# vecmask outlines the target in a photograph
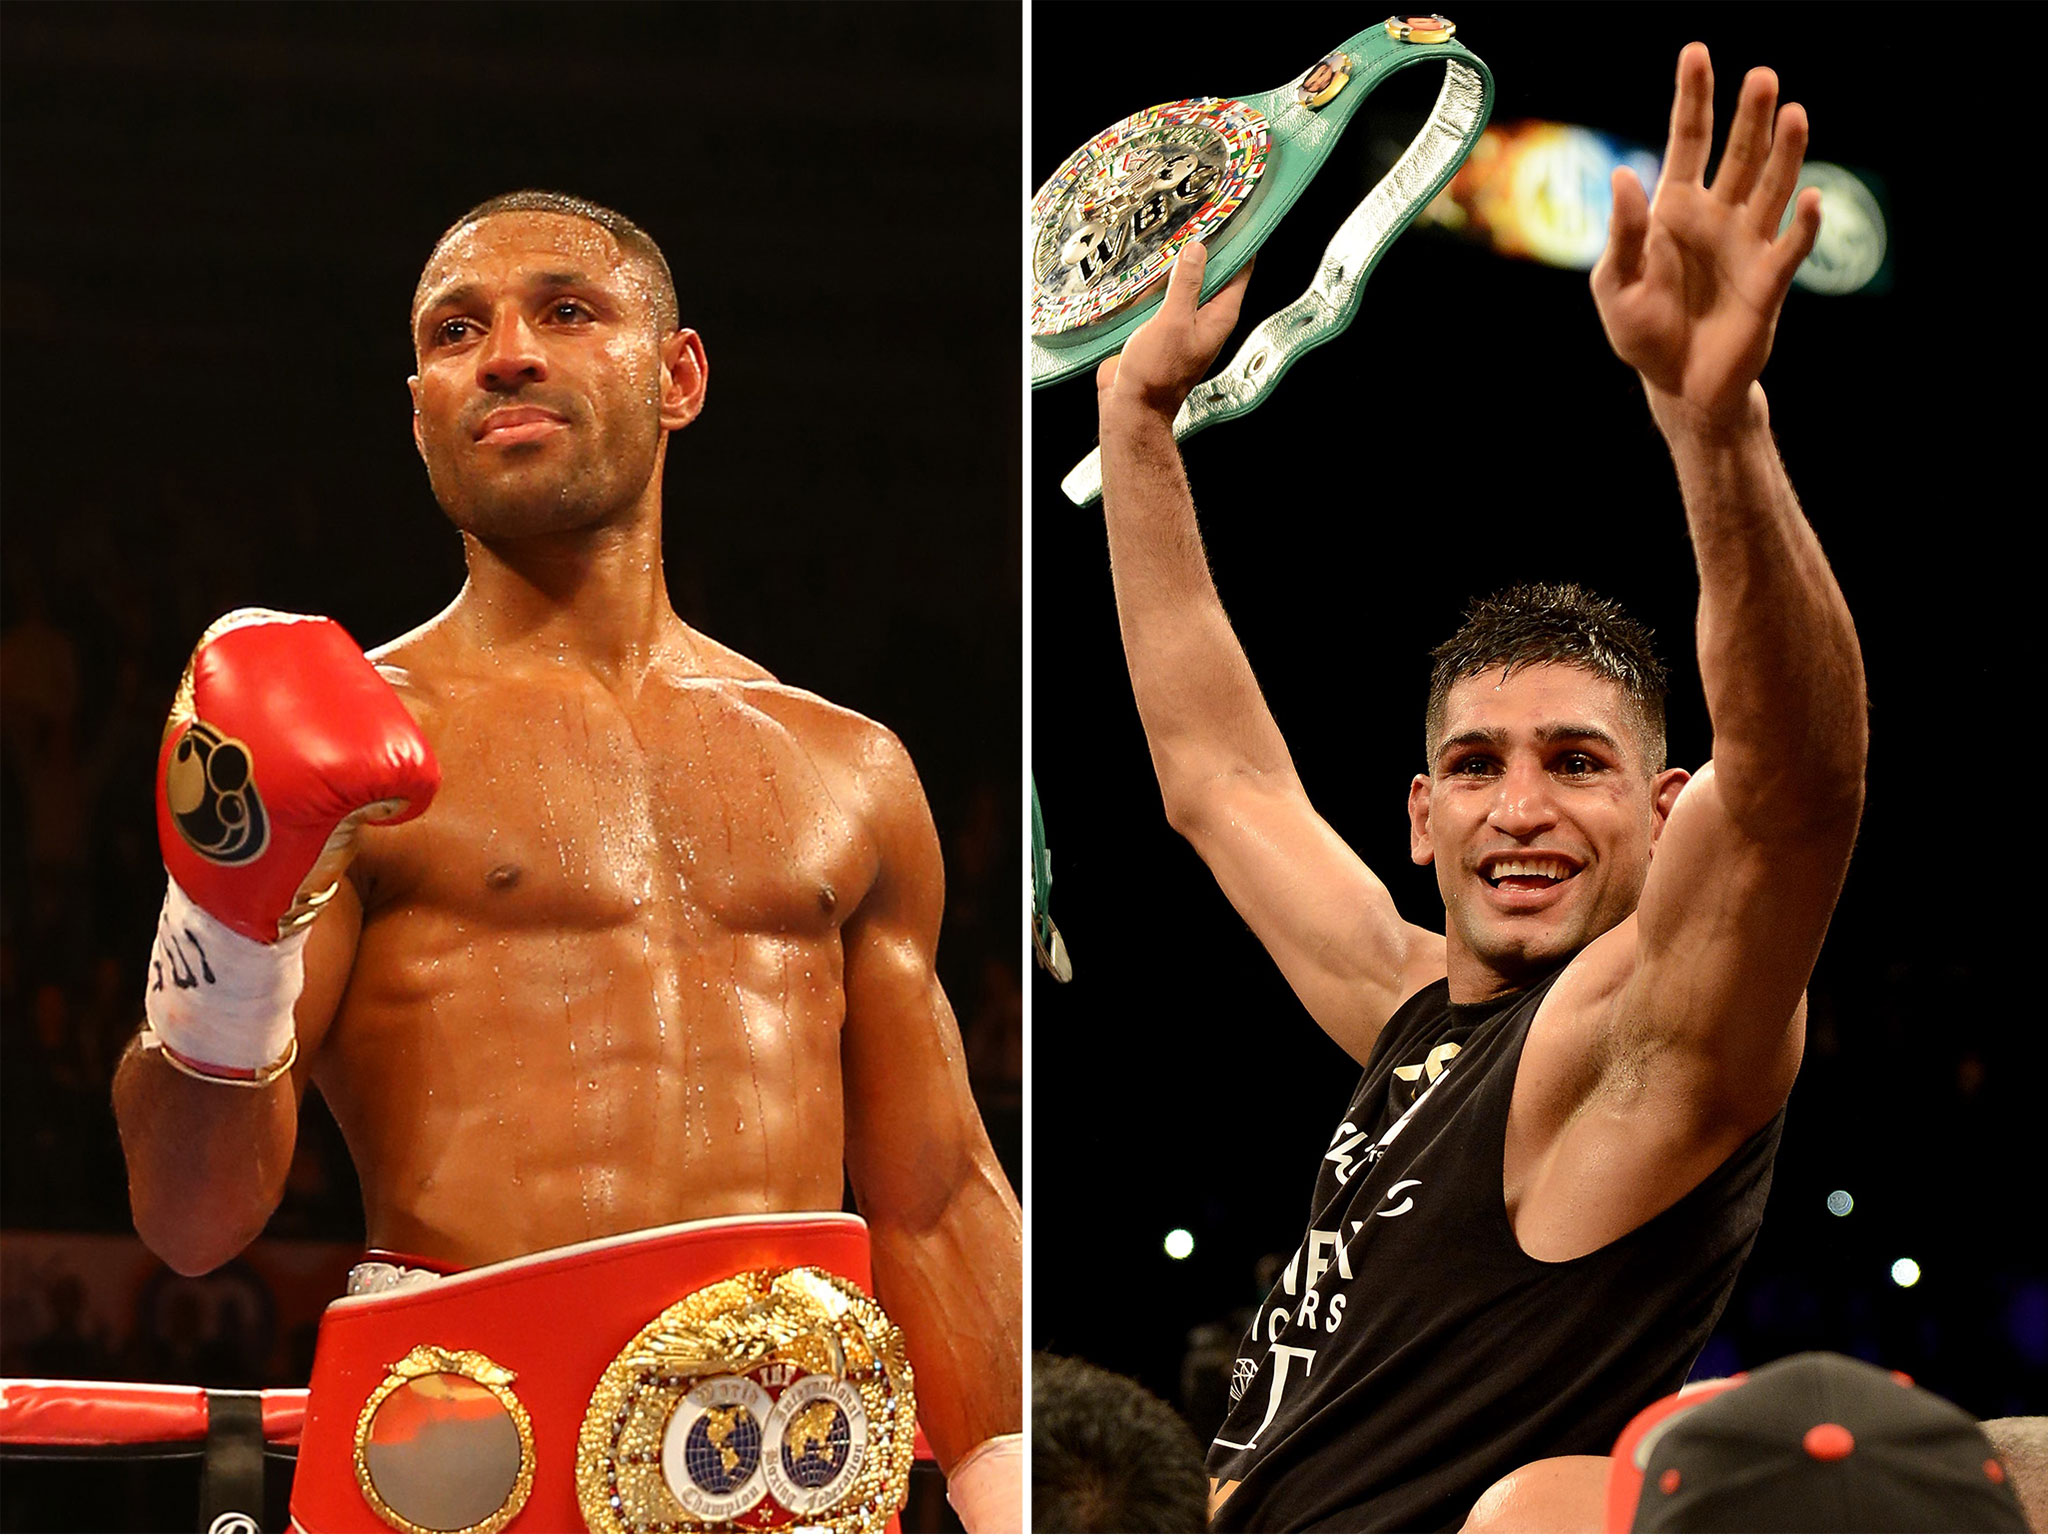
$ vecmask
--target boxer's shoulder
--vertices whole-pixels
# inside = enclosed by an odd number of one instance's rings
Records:
[[[767,667],[734,649],[687,625],[678,625],[678,632],[664,649],[662,660],[670,674],[678,680],[715,684],[775,683],[777,679]]]
[[[821,767],[830,767],[867,779],[892,779],[915,774],[903,743],[890,728],[866,715],[806,690],[771,680],[744,684],[740,694],[748,704],[775,720],[800,741]]]
[[[448,644],[438,619],[367,651],[366,656],[424,730],[429,730],[456,695],[460,669],[455,650]]]
[[[915,844],[930,833],[930,813],[923,787],[905,744],[888,726],[860,712],[803,689],[773,681],[744,683],[737,692],[747,705],[786,732],[829,789],[838,808],[852,817],[880,850],[899,846],[906,836]]]
[[[742,710],[766,718],[798,741],[809,754],[855,769],[881,749],[902,750],[891,732],[871,718],[809,690],[783,681],[766,667],[698,631],[686,629],[668,672],[674,687],[695,691],[711,690]]]

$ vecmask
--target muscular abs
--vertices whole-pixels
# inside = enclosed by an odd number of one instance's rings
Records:
[[[408,695],[443,765],[443,789],[430,814],[409,826],[370,832],[353,872],[364,913],[349,985],[312,1069],[347,1137],[362,1180],[371,1244],[466,1265],[665,1222],[764,1210],[838,1209],[842,1192],[842,927],[877,875],[838,742],[849,715],[774,683],[654,674],[629,698],[569,668],[434,683],[420,660]]]

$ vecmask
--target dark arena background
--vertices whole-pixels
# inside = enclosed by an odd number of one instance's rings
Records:
[[[2048,1413],[2048,1220],[2043,1220],[2038,922],[2024,896],[2036,754],[2011,750],[2011,721],[2036,712],[2017,631],[2033,586],[2040,333],[2024,180],[2040,118],[1999,61],[2039,41],[2039,15],[2020,8],[1460,5],[1443,7],[1496,77],[1495,126],[1536,119],[1583,126],[1662,155],[1679,49],[1708,42],[1716,72],[1716,154],[1745,71],[1767,63],[1812,119],[1810,158],[1847,167],[1876,195],[1889,231],[1884,271],[1857,293],[1791,292],[1764,381],[1785,463],[1855,613],[1867,661],[1873,746],[1862,840],[1811,988],[1811,1029],[1760,1238],[1696,1376],[1721,1375],[1806,1349],[1833,1349],[1903,1370],[1979,1417]],[[1403,797],[1420,760],[1429,649],[1455,629],[1466,600],[1522,579],[1574,579],[1618,598],[1655,629],[1673,674],[1671,762],[1695,768],[1710,752],[1691,631],[1698,587],[1674,475],[1632,373],[1609,353],[1582,272],[1507,258],[1442,226],[1416,226],[1381,261],[1348,332],[1299,361],[1259,410],[1190,439],[1184,453],[1220,591],[1317,807],[1387,883],[1410,920],[1442,924],[1433,873],[1409,863]],[[1058,481],[1096,441],[1093,388],[1078,378],[1033,395],[1031,757],[1052,848],[1052,910],[1074,959],[1071,984],[1032,978],[1033,1344],[1135,1376],[1185,1411],[1207,1444],[1249,1312],[1302,1236],[1313,1179],[1359,1069],[1321,1034],[1192,852],[1166,825],[1123,666],[1099,510],[1072,507]],[[1242,9],[1038,5],[1033,18],[1032,185],[1101,129],[1154,102],[1261,92],[1291,79],[1382,12],[1271,4]],[[1428,112],[1442,72],[1415,68],[1381,88],[1259,258],[1238,335],[1304,290],[1329,237]],[[1606,165],[1562,158],[1535,192],[1557,222],[1606,193]]]
[[[245,604],[333,615],[369,647],[438,613],[462,582],[462,555],[410,441],[408,308],[422,263],[445,226],[483,197],[526,186],[566,190],[621,209],[662,243],[712,366],[706,414],[669,448],[665,561],[678,612],[781,677],[889,724],[918,763],[945,849],[949,898],[939,963],[997,1148],[1021,1188],[1019,347],[1015,248],[1021,133],[1021,14],[1011,5],[324,5],[8,5],[0,15],[0,260],[4,260],[4,759],[1,946],[3,1375],[100,1377],[242,1387],[305,1383],[314,1320],[364,1236],[350,1161],[324,1110],[307,1115],[284,1206],[246,1258],[194,1281],[157,1265],[133,1237],[108,1091],[114,1061],[135,1030],[162,879],[150,784],[163,719],[192,643],[214,615]],[[190,1525],[191,1473],[168,1505],[138,1470],[69,1479],[55,1508],[43,1473],[0,1468],[0,1523],[10,1528],[167,1529]]]

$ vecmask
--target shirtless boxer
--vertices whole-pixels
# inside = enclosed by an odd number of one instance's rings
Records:
[[[1746,78],[1716,179],[1705,182],[1713,126],[1710,61],[1697,43],[1681,54],[1670,141],[1654,202],[1630,171],[1616,173],[1610,246],[1593,274],[1593,294],[1613,350],[1637,371],[1676,465],[1702,582],[1697,641],[1716,761],[1693,775],[1664,765],[1661,672],[1639,628],[1576,590],[1527,588],[1479,608],[1439,658],[1427,720],[1428,767],[1408,792],[1412,858],[1435,869],[1448,920],[1443,931],[1405,921],[1382,884],[1315,811],[1215,593],[1170,422],[1234,326],[1243,278],[1197,307],[1203,253],[1190,246],[1160,311],[1098,375],[1106,519],[1126,658],[1169,820],[1193,844],[1316,1020],[1365,1070],[1318,1174],[1307,1237],[1260,1310],[1234,1371],[1233,1404],[1208,1458],[1218,1529],[1454,1529],[1491,1481],[1540,1457],[1605,1451],[1637,1405],[1678,1387],[1725,1300],[1759,1221],[1784,1104],[1802,1053],[1805,987],[1843,879],[1862,806],[1866,730],[1862,660],[1847,608],[1778,459],[1759,377],[1792,276],[1819,230],[1818,193],[1794,194],[1808,124],[1763,69]],[[1375,671],[1348,658],[1330,669],[1334,709],[1375,698]],[[1513,531],[1539,530],[1546,511],[1529,508]]]
[[[680,321],[668,267],[650,238],[615,213],[554,194],[512,194],[466,214],[432,251],[414,298],[413,433],[436,497],[461,532],[469,579],[444,613],[374,653],[375,673],[328,623],[244,623],[195,653],[198,716],[265,762],[296,753],[325,778],[298,810],[271,803],[271,844],[303,850],[280,895],[251,896],[248,871],[197,857],[160,813],[174,884],[153,970],[151,1030],[124,1056],[114,1089],[138,1232],[185,1274],[219,1266],[256,1237],[280,1199],[305,1088],[317,1084],[345,1133],[362,1182],[369,1243],[456,1270],[639,1229],[751,1213],[839,1210],[845,1177],[871,1230],[875,1288],[909,1340],[922,1426],[947,1469],[1021,1426],[1020,1213],[972,1102],[955,1020],[933,968],[944,893],[939,843],[911,761],[887,729],[792,686],[683,623],[669,606],[662,565],[662,472],[668,435],[693,422],[706,398],[706,348]],[[345,874],[300,939],[279,938],[279,919],[336,878],[344,847],[306,868],[338,820],[342,843],[366,806]],[[969,1528],[1017,1529],[1014,1485]],[[239,968],[259,979],[179,988],[178,978]],[[182,937],[194,926],[218,937],[205,967]],[[293,943],[303,942],[303,990],[289,994]],[[172,801],[200,793],[167,761]]]

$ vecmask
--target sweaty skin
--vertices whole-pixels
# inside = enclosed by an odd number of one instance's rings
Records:
[[[442,761],[443,789],[428,817],[365,837],[349,881],[353,908],[314,936],[317,950],[341,951],[352,918],[360,925],[347,987],[311,1069],[348,1139],[362,1181],[370,1243],[466,1266],[663,1222],[748,1212],[839,1208],[844,1122],[839,1053],[846,1008],[841,947],[881,874],[876,817],[923,814],[902,750],[873,724],[775,681],[731,652],[687,632],[663,647],[630,696],[548,658],[478,652],[445,622],[379,653]]]
[[[115,1090],[137,1230],[183,1273],[215,1268],[256,1237],[281,1196],[304,1089],[316,1082],[345,1133],[361,1179],[370,1244],[460,1267],[691,1218],[840,1208],[847,1180],[870,1230],[876,1291],[904,1331],[919,1384],[920,1418],[943,1467],[1021,1422],[1020,1213],[972,1102],[957,1026],[933,966],[945,894],[939,842],[908,754],[885,728],[795,688],[684,624],[669,606],[662,564],[662,472],[668,438],[702,409],[708,365],[697,334],[670,324],[655,275],[601,226],[563,213],[489,215],[448,237],[427,264],[414,310],[413,432],[437,499],[462,534],[469,580],[446,612],[373,655],[437,753],[442,786],[428,813],[402,827],[366,828],[340,890],[311,929],[294,1019],[301,1052],[290,1079],[255,1092],[194,1081],[137,1048],[124,1057]]]

